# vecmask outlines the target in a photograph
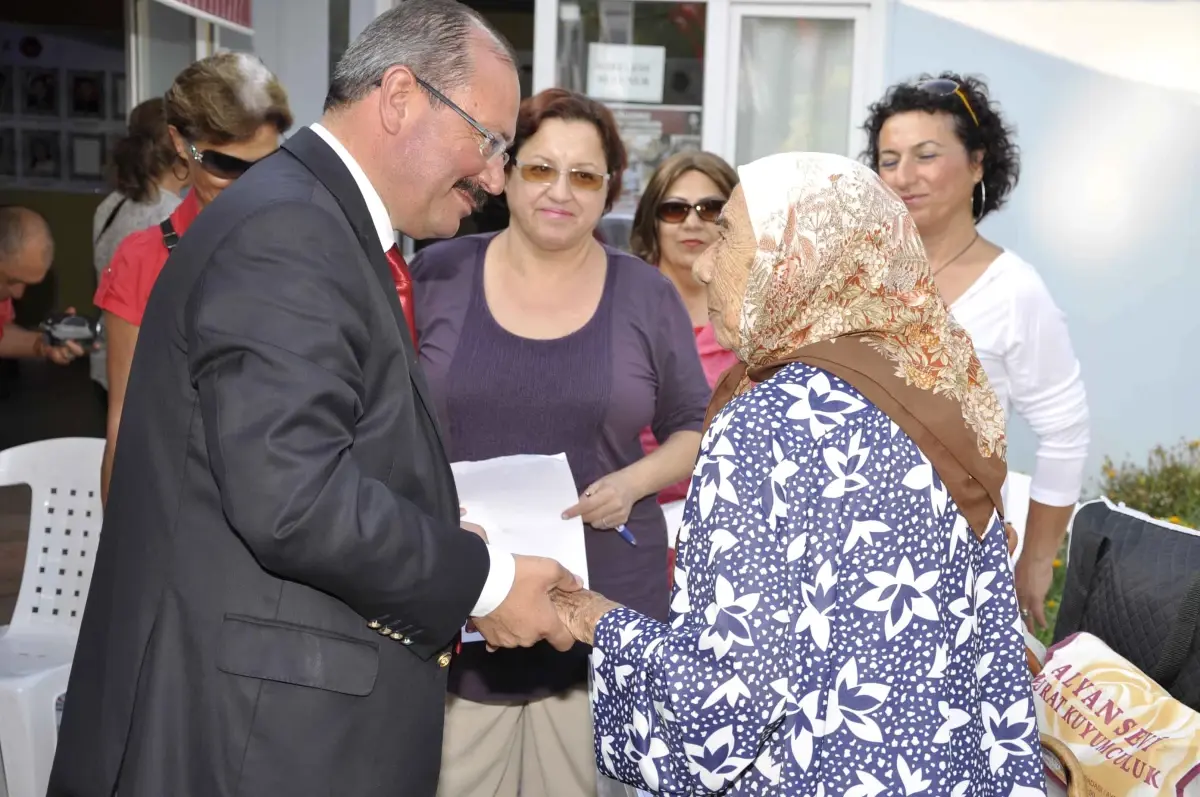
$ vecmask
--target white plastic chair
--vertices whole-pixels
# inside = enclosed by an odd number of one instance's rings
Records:
[[[90,583],[102,520],[99,477],[105,440],[92,438],[61,438],[28,444],[0,451],[0,485],[28,484],[32,493],[28,546],[18,599],[10,625],[0,630],[0,750],[9,797],[45,797],[56,745],[58,714],[56,702],[65,694],[79,628]]]

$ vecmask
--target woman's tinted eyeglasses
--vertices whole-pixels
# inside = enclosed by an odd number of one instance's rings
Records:
[[[670,224],[680,224],[684,222],[690,213],[694,210],[698,218],[704,222],[715,223],[719,217],[723,208],[726,203],[726,199],[708,198],[694,204],[689,204],[680,200],[670,200],[662,202],[656,210],[656,216],[660,221]]]
[[[188,142],[188,146],[192,159],[199,164],[207,172],[217,178],[228,180],[237,179],[258,161],[249,161],[211,149],[198,150],[193,143]]]
[[[943,97],[957,94],[977,128],[981,124],[970,102],[966,93],[956,81],[945,78],[938,78],[925,81],[919,84],[917,88],[934,96]]]
[[[516,166],[521,177],[526,182],[538,184],[554,184],[565,171],[569,185],[573,188],[590,192],[596,192],[602,190],[608,183],[610,176],[580,169],[561,170],[548,164],[517,162]]]

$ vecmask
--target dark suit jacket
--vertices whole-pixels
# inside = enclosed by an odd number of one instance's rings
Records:
[[[146,797],[353,797],[434,795],[439,766],[448,647],[480,593],[490,564],[480,538],[458,529],[459,502],[383,251],[362,195],[341,160],[308,128],[236,182],[203,212],[174,250],[149,299],[128,386],[106,516],[69,688],[49,794],[55,797]]]

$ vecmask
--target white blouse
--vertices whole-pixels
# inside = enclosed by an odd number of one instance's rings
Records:
[[[1072,348],[1065,318],[1034,268],[1015,254],[1005,250],[951,307],[952,314],[973,338],[977,354],[1007,416],[1014,410],[1027,421],[1040,441],[1030,491],[1031,500],[1051,506],[1069,506],[1080,498],[1090,437],[1088,404],[1080,366]]]

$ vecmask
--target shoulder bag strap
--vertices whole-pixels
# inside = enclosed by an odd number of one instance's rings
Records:
[[[97,235],[94,243],[97,243],[99,240],[110,227],[121,209],[128,201],[128,197],[122,197],[110,213],[100,231]]]
[[[159,226],[162,232],[164,244],[169,254],[173,250],[178,243],[179,237],[174,228],[169,218],[162,220]]]

